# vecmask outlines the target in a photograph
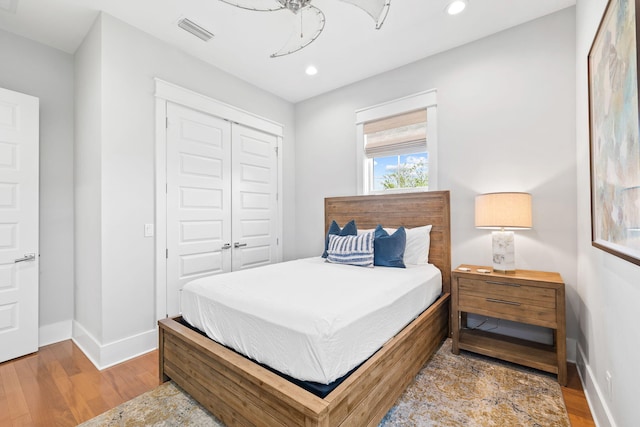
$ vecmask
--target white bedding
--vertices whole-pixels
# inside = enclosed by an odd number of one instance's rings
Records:
[[[368,268],[326,263],[322,257],[313,257],[247,270],[197,279],[187,284],[182,293],[182,314],[185,320],[218,342],[292,377],[302,380],[328,384],[341,377],[368,358],[441,295],[441,272],[433,265],[408,265],[406,269],[382,267]]]

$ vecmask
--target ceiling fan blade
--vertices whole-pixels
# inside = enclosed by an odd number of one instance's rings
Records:
[[[380,29],[388,13],[389,8],[391,0],[341,0],[344,2],[351,4],[360,8],[370,15],[376,23],[376,29]]]
[[[315,40],[320,35],[324,28],[325,24],[325,17],[322,11],[313,6],[307,6],[294,15],[295,25],[296,27],[292,35],[284,46],[276,52],[271,55],[271,58],[283,56],[293,53],[307,46]]]
[[[222,2],[244,9],[255,11],[274,11],[286,8],[276,0],[219,0]]]

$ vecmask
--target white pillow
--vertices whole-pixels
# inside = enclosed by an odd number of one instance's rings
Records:
[[[357,235],[363,234],[371,232],[375,232],[375,229],[365,229],[363,230],[357,230]],[[385,226],[384,230],[390,235],[394,234],[397,229],[395,228],[386,228]]]
[[[404,260],[405,264],[419,265],[420,264],[427,264],[428,262],[430,243],[430,232],[432,228],[432,225],[418,227],[409,229],[410,228],[405,229],[406,233],[406,244],[404,256]]]
[[[357,231],[357,235],[359,235],[367,233],[375,232],[375,229],[364,229],[362,230],[358,229]]]

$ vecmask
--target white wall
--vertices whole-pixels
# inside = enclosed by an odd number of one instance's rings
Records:
[[[491,233],[474,228],[474,196],[479,193],[497,191],[528,191],[533,195],[534,229],[516,233],[516,260],[518,268],[561,272],[566,283],[568,298],[568,337],[577,338],[576,249],[575,64],[575,8],[569,8],[559,12],[300,103],[296,105],[296,169],[297,219],[297,244],[299,256],[311,256],[321,253],[323,241],[323,197],[356,194],[356,149],[355,110],[429,89],[437,89],[439,177],[440,189],[451,190],[452,260],[454,266],[460,263],[491,264]],[[569,357],[573,358],[575,345],[569,345]]]
[[[580,307],[580,317],[578,341],[578,364],[595,419],[600,426],[616,425],[621,427],[638,425],[640,410],[638,403],[638,389],[640,382],[640,370],[638,366],[640,351],[640,331],[637,327],[637,315],[640,298],[640,267],[604,252],[591,246],[589,144],[587,56],[606,5],[607,0],[578,0],[576,8],[576,109],[577,115],[576,134],[578,209],[577,225],[578,229],[578,299]],[[611,393],[608,392],[606,372],[611,374]]]
[[[75,54],[75,135],[74,154],[75,228],[75,311],[73,336],[77,343],[88,352],[96,352],[97,343],[102,341],[102,266],[101,262],[102,248],[101,205],[102,96],[101,23],[99,19],[86,36],[82,44]]]
[[[0,31],[0,86],[40,98],[40,279],[39,306],[40,346],[70,338],[73,313],[73,256],[74,252],[73,233],[73,150],[74,131],[73,127],[74,89],[73,56],[4,31]]]
[[[99,45],[90,49],[99,51],[100,71],[86,70],[78,79],[86,79],[92,86],[100,79],[100,99],[101,123],[88,125],[93,133],[99,126],[100,162],[100,182],[91,184],[100,195],[101,240],[96,242],[91,234],[78,235],[78,240],[94,246],[91,251],[100,251],[102,332],[98,339],[99,354],[93,360],[102,367],[131,354],[136,349],[142,352],[152,336],[155,347],[155,326],[154,239],[143,237],[143,224],[154,222],[155,109],[154,78],[159,78],[283,124],[285,131],[283,143],[284,222],[284,255],[287,260],[295,254],[294,223],[294,109],[291,104],[192,57],[104,13],[97,21],[101,39]],[[89,138],[77,141],[81,146],[96,143]],[[90,299],[78,298],[78,307],[91,303]],[[79,279],[76,288],[92,287]],[[78,99],[87,95],[78,92]],[[85,327],[95,329],[92,324]]]

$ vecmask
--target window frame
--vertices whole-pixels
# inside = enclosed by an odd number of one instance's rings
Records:
[[[365,123],[425,108],[427,112],[427,144],[428,162],[427,166],[429,184],[427,188],[430,192],[438,189],[437,149],[437,89],[432,89],[427,91],[421,92],[362,109],[356,111],[356,135],[357,188],[358,194],[380,194],[394,192],[424,191],[425,187],[384,190],[372,191],[372,184],[373,176],[372,159],[368,159],[365,155],[364,150],[365,139],[364,128]]]

